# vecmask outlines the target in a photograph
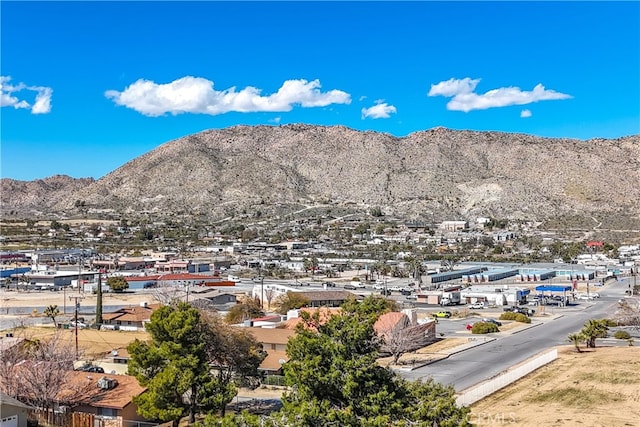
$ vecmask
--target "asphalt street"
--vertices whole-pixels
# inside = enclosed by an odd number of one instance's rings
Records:
[[[446,359],[408,372],[401,372],[402,376],[411,380],[426,379],[430,377],[441,383],[454,386],[457,392],[486,380],[548,348],[568,344],[567,335],[579,331],[587,320],[608,317],[614,313],[618,300],[623,297],[628,285],[628,279],[607,285],[605,289],[598,289],[602,297],[591,302],[581,301],[579,305],[562,309],[555,309],[555,314],[563,314],[562,316],[525,330],[508,335],[453,355]]]

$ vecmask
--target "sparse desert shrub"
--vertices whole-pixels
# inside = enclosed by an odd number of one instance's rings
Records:
[[[472,334],[486,334],[488,333],[499,332],[498,326],[493,323],[489,322],[478,322],[474,323],[471,330]]]
[[[500,315],[499,320],[516,320],[516,315],[520,313],[506,312],[505,312]]]
[[[617,339],[623,340],[627,340],[631,338],[630,334],[626,331],[623,330],[619,330],[614,333],[614,337]]]
[[[515,321],[523,323],[531,323],[531,319],[526,315],[521,313],[516,313],[515,316]]]

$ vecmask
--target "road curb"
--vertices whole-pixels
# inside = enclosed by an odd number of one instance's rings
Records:
[[[517,334],[535,327],[539,326],[543,324],[543,322],[538,323],[532,324],[531,324],[526,327],[519,329],[510,333],[509,335],[512,335]]]

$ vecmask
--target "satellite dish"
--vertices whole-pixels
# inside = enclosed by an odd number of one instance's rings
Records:
[[[287,362],[286,361],[285,359],[279,359],[278,363],[281,365],[282,365]]]

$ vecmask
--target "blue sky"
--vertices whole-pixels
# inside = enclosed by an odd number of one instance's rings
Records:
[[[435,127],[516,132],[548,137],[613,138],[640,133],[640,2],[630,2],[182,2],[1,2],[1,177],[27,181],[59,174],[99,178],[165,142],[200,131],[242,125],[305,123],[323,125],[343,125],[360,130],[373,130],[400,136]]]

